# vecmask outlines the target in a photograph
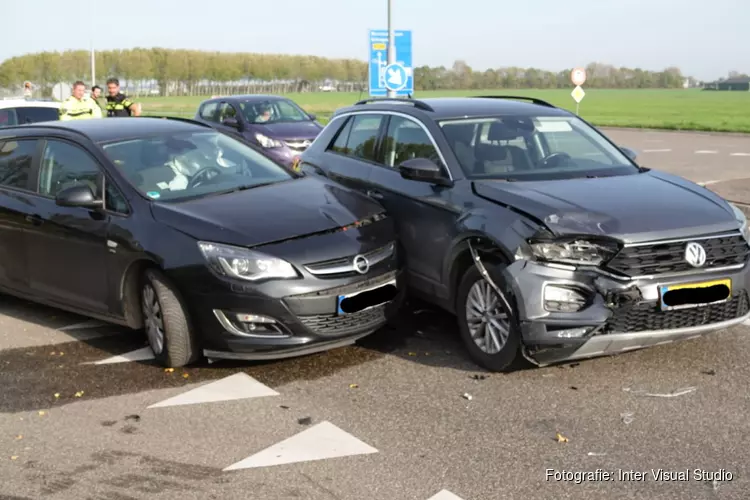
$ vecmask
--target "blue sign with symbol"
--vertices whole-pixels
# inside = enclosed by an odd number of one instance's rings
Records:
[[[385,97],[390,89],[400,96],[407,96],[414,93],[414,83],[412,53],[412,34],[410,30],[394,30],[395,64],[388,66],[388,30],[370,30],[369,39],[369,94],[373,97]]]

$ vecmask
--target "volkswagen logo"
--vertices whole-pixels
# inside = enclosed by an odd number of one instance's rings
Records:
[[[362,255],[356,255],[353,260],[354,269],[359,273],[364,275],[369,271],[370,265],[366,257]]]
[[[707,259],[706,251],[703,246],[698,243],[694,242],[690,242],[686,245],[685,252],[685,261],[689,264],[694,267],[702,267],[705,263]]]

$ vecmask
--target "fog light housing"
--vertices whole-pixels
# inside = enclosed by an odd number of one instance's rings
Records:
[[[546,285],[543,292],[544,298],[544,309],[551,312],[576,312],[586,307],[587,299],[583,292],[572,287],[553,285]]]
[[[558,330],[555,333],[558,338],[579,338],[587,336],[592,330],[593,332],[594,327],[580,327],[578,328],[574,328]]]
[[[280,323],[273,318],[266,316],[248,313],[226,313],[215,308],[214,314],[225,330],[232,334],[243,337],[254,337],[277,338],[290,336],[285,330]]]

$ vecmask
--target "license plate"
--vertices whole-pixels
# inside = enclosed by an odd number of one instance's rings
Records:
[[[353,312],[361,312],[379,306],[392,300],[396,292],[396,280],[394,279],[387,282],[376,285],[359,291],[344,295],[337,296],[337,314],[342,315],[349,314]],[[347,312],[348,307],[342,309],[342,304],[345,300],[354,298],[361,297],[361,300],[355,310]]]
[[[724,302],[730,300],[732,295],[732,288],[731,279],[723,279],[710,281],[675,285],[665,286],[659,286],[661,310],[669,310],[698,307]]]

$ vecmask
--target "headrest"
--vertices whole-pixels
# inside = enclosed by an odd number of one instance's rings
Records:
[[[488,140],[495,141],[500,140],[507,141],[530,135],[535,129],[533,122],[527,119],[511,118],[505,118],[502,122],[498,121],[492,123],[488,132]]]

